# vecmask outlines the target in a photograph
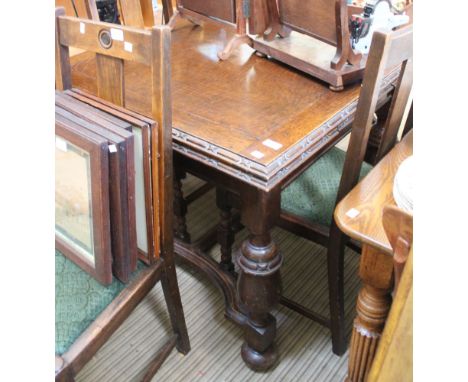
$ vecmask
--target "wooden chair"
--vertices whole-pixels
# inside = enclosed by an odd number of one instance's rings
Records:
[[[340,355],[346,351],[346,343],[344,329],[344,306],[343,287],[344,245],[351,244],[337,226],[332,217],[335,206],[357,183],[370,169],[369,165],[363,162],[368,144],[372,121],[377,105],[379,91],[385,71],[401,65],[401,69],[384,127],[382,141],[376,154],[377,160],[386,154],[396,142],[399,128],[402,122],[412,83],[412,27],[408,26],[392,33],[375,32],[356,112],[356,116],[352,126],[349,146],[346,153],[335,147],[321,157],[308,169],[282,191],[282,211],[279,225],[283,228],[327,247],[328,267],[328,279],[330,302],[330,319],[320,316],[309,310],[302,307],[301,313],[330,327],[333,341],[333,353]]]
[[[71,46],[96,53],[98,96],[119,106],[125,106],[124,97],[124,60],[137,62],[150,66],[152,75],[152,115],[158,126],[158,134],[152,135],[151,146],[159,148],[159,163],[154,163],[152,174],[153,188],[159,187],[159,192],[153,192],[154,198],[158,198],[159,209],[153,209],[154,235],[159,237],[159,248],[155,249],[156,258],[152,264],[147,267],[140,264],[140,271],[130,283],[122,289],[112,285],[113,290],[104,292],[112,293],[115,297],[112,301],[79,336],[75,341],[56,358],[56,380],[72,380],[79,371],[92,357],[157,282],[161,281],[174,333],[152,363],[144,379],[149,381],[175,345],[180,352],[185,354],[191,350],[182,307],[175,269],[173,249],[173,220],[172,205],[173,201],[172,180],[172,123],[170,73],[170,30],[167,26],[155,27],[150,31],[64,16],[65,12],[62,7],[56,10],[56,88],[61,91],[72,87],[70,62],[68,50]]]

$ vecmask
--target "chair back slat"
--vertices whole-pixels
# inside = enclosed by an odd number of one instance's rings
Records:
[[[388,115],[384,125],[384,145],[380,145],[380,150],[387,152],[395,144],[399,126],[402,121],[406,104],[409,98],[412,81],[412,24],[394,32],[386,32],[376,31],[373,37],[355,117],[352,127],[350,140],[347,152],[342,176],[337,197],[337,203],[357,184],[368,143],[374,114],[377,106],[380,91],[386,70],[400,66],[400,73]]]
[[[121,20],[120,20],[123,25],[131,26],[139,28],[143,28],[145,25],[140,0],[117,0]]]
[[[149,65],[151,64],[151,52],[147,47],[151,45],[151,32],[144,30],[120,25],[70,17],[59,17],[60,40],[60,44],[67,46],[71,46],[88,51],[122,59],[129,61],[134,61]],[[111,44],[108,48],[103,45],[106,36],[102,36],[104,32],[111,40]]]
[[[124,62],[122,59],[113,57],[106,55],[98,54],[96,55],[97,83],[98,97],[102,98],[119,106],[124,106],[125,100],[124,73]]]
[[[397,140],[398,132],[403,121],[405,109],[407,105],[411,92],[413,72],[413,64],[412,59],[402,63],[402,68],[400,74],[400,78],[397,86],[394,92],[388,116],[384,127],[380,145],[377,152],[376,160],[379,160],[388,153],[395,144]]]

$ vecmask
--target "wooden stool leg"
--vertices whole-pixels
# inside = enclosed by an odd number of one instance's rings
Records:
[[[391,256],[383,254],[368,246],[364,246],[360,266],[360,276],[363,281],[364,285],[358,296],[357,305],[357,317],[355,318],[350,347],[348,370],[347,382],[358,382],[365,381],[370,370],[391,304],[391,291],[393,283],[393,260]]]
[[[231,214],[232,207],[229,202],[227,192],[221,188],[217,188],[216,193],[216,197],[217,205],[220,210],[220,217],[221,219],[218,228],[217,236],[221,251],[221,257],[220,268],[229,272],[234,272],[234,265],[232,261],[232,246],[234,242],[234,233],[232,227],[232,212]]]
[[[187,243],[190,243],[191,239],[190,235],[187,230],[186,221],[185,217],[187,213],[187,204],[184,198],[182,189],[182,185],[181,180],[185,178],[186,173],[177,166],[176,166],[174,170],[174,176],[173,180],[174,188],[174,199],[173,203],[174,207],[174,236],[179,239]]]
[[[276,361],[278,356],[274,344],[276,333],[276,320],[269,312],[279,301],[281,293],[281,285],[280,268],[282,261],[282,257],[270,235],[270,231],[279,216],[280,202],[280,190],[267,193],[256,191],[242,196],[242,221],[250,233],[250,237],[242,244],[240,253],[237,260],[240,270],[237,287],[242,309],[247,313],[248,319],[244,325],[244,333],[245,341],[241,350],[242,357],[248,366],[254,370],[265,370],[271,367]]]

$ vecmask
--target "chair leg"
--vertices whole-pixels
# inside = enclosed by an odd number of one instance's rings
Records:
[[[165,263],[164,271],[161,276],[161,282],[173,329],[178,336],[176,347],[180,353],[187,354],[190,350],[190,343],[185,320],[180,294],[174,263],[169,260],[169,264]]]
[[[331,329],[333,353],[340,356],[346,351],[347,345],[345,333],[344,314],[344,249],[346,237],[339,229],[333,220],[330,230],[330,234],[327,257],[328,263],[328,275],[329,297],[330,307]]]

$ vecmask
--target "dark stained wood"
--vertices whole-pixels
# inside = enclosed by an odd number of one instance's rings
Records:
[[[55,135],[80,148],[89,154],[92,212],[91,216],[93,237],[93,262],[85,257],[66,241],[62,240],[56,233],[55,240],[55,246],[59,251],[104,285],[112,283],[112,262],[110,228],[109,195],[109,172],[108,143],[106,139],[90,131],[84,131],[81,121],[72,115],[64,116],[62,108],[56,107]],[[61,196],[56,194],[56,198]],[[62,196],[66,198],[67,194]]]
[[[412,28],[408,27],[391,34],[377,34],[374,39],[375,43],[371,51],[362,89],[357,107],[356,115],[351,132],[351,138],[347,152],[342,176],[337,196],[337,201],[341,200],[348,191],[357,183],[364,156],[367,150],[369,138],[375,112],[378,107],[378,94],[381,90],[381,82],[389,65],[396,65],[395,54],[404,62],[398,79],[396,89],[387,113],[382,114],[387,118],[382,122],[383,134],[382,143],[378,147],[376,156],[378,161],[379,153],[385,145],[391,145],[395,143],[397,130],[396,125],[401,123],[412,80],[411,58],[412,50],[408,43],[411,39],[412,33]],[[348,243],[348,238],[344,236],[334,221],[330,227],[322,227],[312,222],[306,222],[299,217],[292,216],[283,213],[280,225],[303,237],[313,240],[328,247],[328,273],[329,279],[331,322],[333,345],[333,351],[337,354],[343,354],[346,349],[346,342],[344,334],[343,259],[344,253],[344,245]]]
[[[172,350],[175,346],[177,342],[177,336],[173,335],[160,350],[157,355],[152,362],[150,366],[144,376],[141,382],[150,382],[153,378],[155,374],[170,354]]]
[[[113,144],[116,148],[115,152],[109,152],[109,176],[111,184],[109,188],[109,196],[111,223],[111,236],[113,263],[112,262],[113,274],[126,284],[132,272],[136,269],[137,261],[136,217],[135,204],[135,178],[134,145],[133,134],[126,129],[131,129],[130,125],[97,110],[65,94],[56,93],[56,104],[83,120],[83,127],[97,133],[108,140],[109,145]]]
[[[280,18],[281,22],[294,30],[308,34],[336,46],[338,38],[337,35],[335,15],[335,1],[325,0],[310,0],[306,2],[299,0],[278,0]]]
[[[343,86],[362,78],[365,60],[361,60],[361,55],[354,52],[351,47],[348,23],[348,10],[346,0],[311,0],[306,2],[297,0],[279,0],[277,5],[276,0],[251,0],[249,15],[244,14],[244,9],[238,14],[237,21],[238,34],[229,41],[223,51],[219,53],[219,59],[226,60],[240,44],[246,41],[246,31],[244,25],[247,17],[249,21],[249,33],[253,35],[251,44],[262,56],[269,56],[322,80],[330,84],[330,89],[337,91],[343,90]]]
[[[171,40],[170,28],[166,26],[155,27],[149,32],[116,25],[63,17],[59,17],[57,30],[59,47],[73,44],[96,53],[117,58],[148,64],[150,70],[148,98],[151,99],[149,116],[156,122],[160,130],[154,129],[151,138],[151,146],[158,148],[151,153],[157,153],[159,165],[152,166],[152,184],[161,186],[151,188],[158,190],[152,195],[158,202],[158,208],[153,210],[153,221],[160,221],[160,229],[155,228],[154,235],[160,235],[161,244],[160,259],[139,274],[139,278],[123,291],[79,338],[63,356],[66,367],[71,369],[73,377],[104,343],[148,292],[153,288],[157,281],[161,281],[174,333],[177,337],[175,345],[179,351],[185,354],[190,350],[190,345],[182,307],[175,269],[173,250],[172,221],[172,157],[171,136],[172,120],[170,72]],[[117,30],[117,36],[122,33],[126,41],[134,45],[131,53],[120,40],[114,41],[108,50],[100,46],[99,31],[107,28]],[[161,357],[156,360],[148,375],[153,374],[167,355],[168,347],[164,347]],[[110,89],[115,88],[115,83],[111,83],[113,77],[107,76],[108,83],[100,84]],[[117,84],[123,87],[125,83],[117,77]],[[80,31],[81,23],[85,23],[84,34]]]
[[[229,199],[229,194],[221,188],[216,188],[216,202],[220,212],[220,222],[218,226],[218,243],[220,244],[221,258],[220,266],[224,270],[230,272],[234,272],[234,265],[232,261],[232,246],[234,242],[234,234],[232,226],[232,205]]]
[[[210,262],[197,251],[196,247],[188,247],[177,241],[176,251],[179,256],[201,268],[222,290],[225,296],[227,316],[244,326],[246,339],[243,354],[249,365],[255,369],[262,369],[272,365],[277,355],[274,349],[275,324],[268,313],[278,301],[279,267],[281,257],[271,240],[269,231],[279,217],[279,189],[292,180],[344,136],[348,132],[356,111],[360,87],[354,84],[340,93],[333,93],[321,82],[284,66],[259,58],[247,47],[243,47],[227,63],[219,64],[216,51],[236,32],[232,27],[206,20],[202,28],[183,26],[172,31],[173,52],[172,56],[173,136],[173,149],[184,170],[239,196],[242,201],[242,221],[251,232],[251,239],[245,243],[241,258],[247,259],[236,292],[232,278],[227,277],[216,262]],[[150,97],[150,71],[138,63],[125,63],[126,82],[125,107],[148,116],[152,115]],[[95,94],[95,66],[92,53],[74,57],[73,79],[75,84]],[[385,74],[378,98],[379,106],[388,100],[399,70],[390,70]],[[273,148],[263,143],[267,139],[280,143]],[[254,267],[260,263],[259,271],[251,272],[249,266]],[[263,291],[257,300],[253,294],[256,290]],[[248,311],[240,311],[240,305],[246,306]],[[253,155],[258,150],[263,156]],[[237,295],[243,300],[240,304]]]
[[[233,23],[235,22],[235,0],[178,0],[178,6],[179,12],[181,8],[190,10],[194,12],[202,14],[206,16],[215,18]]]
[[[219,65],[216,53],[226,34],[226,39],[233,35],[234,31],[220,24],[206,22],[203,28],[185,27],[172,31],[173,50],[172,69],[174,113],[173,134],[178,149],[183,147],[187,155],[211,157],[220,163],[219,169],[236,176],[240,169],[248,176],[247,181],[267,190],[277,184],[310,157],[310,153],[327,141],[338,139],[345,133],[344,128],[351,123],[357,103],[360,86],[354,85],[337,94],[331,91],[321,82],[277,64],[253,55],[249,48],[244,47],[241,54],[230,59],[228,65]],[[142,66],[128,62],[126,73],[140,73],[126,78],[126,107],[148,116],[152,113],[149,98],[144,96],[149,92],[149,72]],[[71,58],[75,64],[74,80],[77,85],[95,94],[95,69],[92,55],[81,55]],[[389,72],[380,93],[382,100],[387,99],[397,72]],[[282,145],[278,150],[271,149],[261,142],[270,139]],[[261,158],[253,157],[252,152],[257,150],[265,155]],[[289,165],[284,171],[283,163]],[[186,75],[190,67],[191,76]]]
[[[159,215],[153,213],[159,209],[152,204],[159,200],[159,184],[152,184],[152,164],[159,164],[159,160],[158,147],[152,147],[151,141],[159,141],[158,136],[158,125],[154,120],[147,118],[87,93],[74,88],[72,91],[67,91],[66,94],[90,105],[109,114],[113,115],[141,129],[143,138],[143,170],[145,195],[147,238],[147,249],[139,248],[139,258],[147,264],[152,264],[155,259],[159,258],[160,246],[160,236],[159,232],[160,222]]]

